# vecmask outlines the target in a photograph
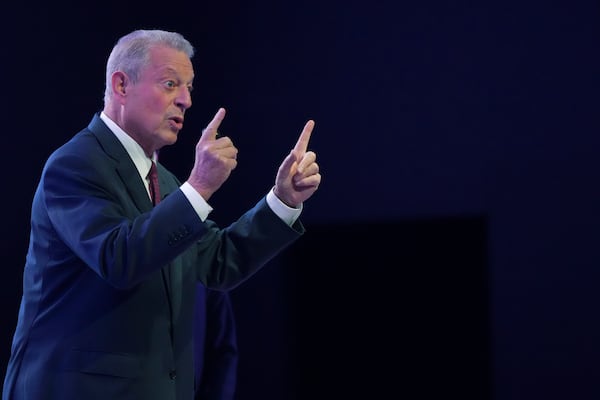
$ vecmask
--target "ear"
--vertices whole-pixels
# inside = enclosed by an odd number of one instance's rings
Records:
[[[111,81],[112,88],[115,95],[120,97],[125,96],[129,84],[129,80],[128,75],[121,71],[117,71],[112,74]]]

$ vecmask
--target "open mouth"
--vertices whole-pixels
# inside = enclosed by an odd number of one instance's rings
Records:
[[[181,130],[183,126],[184,119],[181,117],[175,116],[169,118],[169,122],[172,128],[174,128],[178,130]]]

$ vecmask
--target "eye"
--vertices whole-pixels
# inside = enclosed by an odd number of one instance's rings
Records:
[[[176,86],[176,82],[172,80],[169,80],[165,82],[165,86],[168,88],[175,88]]]
[[[188,85],[188,88],[187,86],[189,93],[193,93],[192,92],[194,89],[195,88],[191,85]]]

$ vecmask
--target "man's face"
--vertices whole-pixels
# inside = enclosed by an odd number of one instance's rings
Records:
[[[190,60],[184,52],[165,47],[157,47],[151,50],[150,63],[141,71],[137,84],[129,83],[126,87],[126,96],[123,104],[124,130],[130,134],[143,148],[148,155],[166,145],[176,143],[178,132],[183,128],[184,113],[192,105],[191,94],[194,71]]]

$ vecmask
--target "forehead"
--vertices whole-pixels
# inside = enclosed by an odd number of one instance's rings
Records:
[[[193,66],[190,59],[185,52],[170,48],[169,47],[159,46],[160,47],[155,47],[150,50],[150,62],[146,70],[154,74],[158,74],[162,75],[167,74],[175,74],[182,80],[187,81],[191,81],[194,76]]]

